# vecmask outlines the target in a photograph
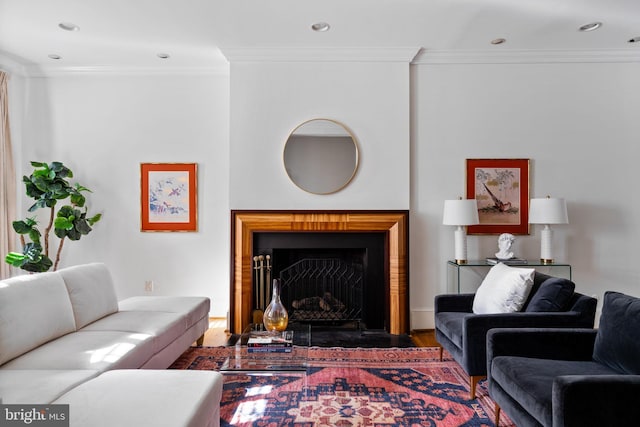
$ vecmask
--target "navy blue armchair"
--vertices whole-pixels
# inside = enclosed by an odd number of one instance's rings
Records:
[[[486,347],[487,332],[493,328],[527,327],[546,328],[593,328],[597,300],[573,291],[574,284],[567,280],[551,276],[535,271],[533,287],[521,312],[493,314],[474,314],[472,309],[474,294],[446,294],[435,296],[435,336],[440,346],[440,357],[442,361],[442,348],[446,349],[470,377],[470,399],[475,399],[477,383],[486,377],[487,370]],[[547,290],[549,286],[560,282],[568,282],[573,286],[566,302],[554,309],[560,311],[527,311],[534,295],[542,288]]]
[[[492,329],[487,336],[488,379],[489,393],[496,404],[496,426],[502,409],[519,427],[536,426],[554,427],[613,426],[626,426],[639,425],[640,419],[640,299],[615,292],[605,292],[602,314],[598,330],[588,329]]]

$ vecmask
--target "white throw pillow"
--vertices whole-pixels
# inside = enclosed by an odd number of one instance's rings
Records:
[[[533,283],[533,278],[535,270],[531,268],[510,267],[502,263],[499,263],[490,269],[476,293],[473,303],[473,312],[477,314],[507,313],[520,311],[526,300],[531,290]]]

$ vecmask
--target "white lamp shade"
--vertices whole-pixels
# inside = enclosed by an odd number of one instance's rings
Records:
[[[479,219],[478,214],[477,203],[475,199],[462,199],[460,200],[445,200],[443,218],[443,225],[454,225],[458,226],[479,224]]]
[[[568,224],[568,217],[566,204],[564,199],[560,198],[539,198],[530,200],[529,219],[529,223],[534,224]]]

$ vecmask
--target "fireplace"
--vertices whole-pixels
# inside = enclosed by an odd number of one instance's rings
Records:
[[[386,288],[388,271],[385,261],[386,234],[381,232],[253,232],[254,260],[257,254],[271,260],[271,277],[281,279],[281,299],[290,316],[290,320],[337,325],[352,324],[359,328],[376,329],[388,329],[386,310],[388,304]],[[259,294],[255,289],[258,281],[254,277],[254,295]]]
[[[362,284],[353,283],[353,301],[349,299],[350,310],[357,305],[360,297],[361,313],[356,309],[345,316],[364,321],[368,327],[385,329],[390,333],[399,334],[408,332],[408,213],[402,211],[232,211],[232,263],[230,325],[232,332],[240,332],[251,322],[254,305],[252,271],[253,256],[262,251],[274,257],[274,264],[283,260],[286,268],[298,262],[330,263],[337,259],[358,259],[358,250],[370,254],[369,243],[352,242],[361,239],[379,239],[378,252],[373,258],[365,257],[361,264],[373,264],[378,268],[377,272],[365,274]],[[342,294],[343,284],[320,295],[314,294],[295,299],[301,306],[305,302],[312,303],[314,298],[325,297],[339,309],[349,295]],[[266,235],[267,241],[274,236],[283,239],[295,235],[298,244],[263,243]],[[345,248],[338,248],[327,240],[336,239],[348,242]],[[355,262],[344,268],[357,270],[359,262]],[[305,297],[312,300],[301,302]],[[279,265],[274,265],[274,269],[280,269]]]
[[[281,271],[278,276],[282,284],[282,301],[289,314],[289,320],[314,324],[324,324],[341,325],[354,322],[358,328],[362,327],[361,322],[365,319],[365,313],[375,310],[365,310],[364,295],[367,289],[363,264],[349,261],[343,257],[331,258],[314,258],[301,258]]]

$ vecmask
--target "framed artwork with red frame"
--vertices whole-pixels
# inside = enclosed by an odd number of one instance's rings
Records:
[[[141,231],[197,231],[197,180],[196,175],[197,163],[141,163]]]
[[[507,233],[523,235],[529,234],[528,212],[529,192],[529,159],[466,159],[466,190],[468,199],[476,199],[478,207],[479,225],[468,226],[468,234],[496,234]]]

